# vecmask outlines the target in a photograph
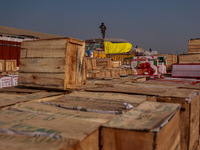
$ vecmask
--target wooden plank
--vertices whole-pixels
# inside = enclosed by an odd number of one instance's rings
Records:
[[[181,104],[181,116],[180,121],[181,125],[180,130],[181,128],[181,148],[182,150],[191,149],[194,147],[195,143],[195,142],[199,136],[199,107],[199,96],[196,91],[192,90],[182,89],[171,89],[173,90],[169,90],[161,94],[160,95],[157,99],[158,102],[175,103]]]
[[[32,58],[27,58],[25,59],[20,59],[20,69],[19,71],[23,73],[23,72],[32,73],[41,72],[45,73],[43,72],[49,73],[54,72],[52,73],[56,72],[54,73],[63,72],[64,74],[65,63],[65,59],[63,58],[38,58],[30,59]]]
[[[35,48],[33,49],[29,48],[27,52],[26,58],[35,58],[33,57],[40,58],[44,58],[48,57],[46,58],[50,57],[51,59],[51,57],[56,58],[60,58],[58,57],[63,58],[65,57],[65,52],[66,48],[50,48],[52,49],[48,48]]]
[[[0,104],[0,108],[6,107],[14,105],[18,103],[30,101],[43,98],[48,97],[59,95],[63,94],[62,93],[54,92],[40,92],[36,93],[28,94],[24,95],[16,94],[17,93],[13,94],[9,93],[10,94],[2,93],[0,95],[0,100],[1,98]]]
[[[32,93],[45,92],[44,90],[30,89],[19,87],[4,87],[6,88],[1,88],[0,91],[0,93],[13,93],[20,94],[18,93],[23,94],[24,92],[24,94],[28,93],[31,94]]]
[[[137,85],[133,86],[135,85],[128,85],[118,84],[114,84],[109,86],[102,86],[90,87],[92,88],[88,87],[84,88],[85,91],[102,92],[112,92],[121,93],[134,94],[149,95],[153,96],[157,96],[164,92],[168,90],[168,88],[164,87],[166,88],[160,88],[159,86],[155,87],[155,86],[150,88],[150,86],[137,84]]]
[[[85,55],[85,44],[82,45],[84,46],[78,46],[77,49],[77,53],[76,60],[77,58],[76,62],[77,62],[76,64],[75,79],[76,77],[75,82],[76,86],[81,87],[82,87],[83,84],[86,83],[86,76],[85,61],[84,57]]]
[[[46,49],[58,48],[59,49],[66,48],[66,38],[60,38],[62,39],[57,38],[59,39],[51,39],[37,40],[33,42],[34,41],[26,41],[22,42],[21,48],[24,49],[22,48],[27,48],[27,49],[31,48],[32,49],[38,48],[38,47]]]
[[[41,88],[41,87],[49,89],[58,89],[63,90],[64,88],[64,74],[62,73],[31,73],[20,73],[19,79],[18,80],[18,84],[22,86],[31,87],[36,87]]]
[[[129,103],[133,105],[135,107],[147,100],[147,96],[141,95],[133,95],[118,93],[112,93],[96,92],[88,92],[80,91],[78,92],[73,92],[69,94],[66,95],[66,96],[78,98],[84,98],[98,100],[98,99],[101,100],[105,100],[109,102],[109,101],[118,102]]]
[[[100,113],[111,114],[121,114],[127,111],[129,109],[126,109],[123,101],[117,101],[98,99],[83,98],[77,97],[71,97],[67,95],[66,96],[58,97],[46,100],[45,100],[44,104],[51,105],[56,107],[60,107],[64,109],[75,110],[90,112]],[[134,101],[131,102],[135,104],[135,106],[139,105],[138,103],[134,103]]]
[[[124,114],[115,118],[102,126],[101,133],[101,144],[102,150],[126,149],[127,150],[131,149],[142,150],[156,150],[163,146],[167,149],[171,150],[174,148],[181,149],[178,146],[180,142],[179,140],[180,136],[179,127],[179,119],[180,115],[178,109],[179,111],[179,105],[170,104],[165,105],[165,103],[144,102],[136,108],[131,110],[125,114]],[[172,140],[171,138],[159,139],[157,138],[163,137],[168,135],[176,140]],[[170,121],[163,126],[161,125],[166,121]],[[164,141],[161,146],[160,140]],[[166,143],[172,143],[170,145]]]
[[[179,55],[179,63],[200,63],[200,54],[190,54],[188,55]]]
[[[81,111],[66,109],[59,107],[54,107],[56,106],[48,105],[41,102],[46,101],[47,101],[47,99],[42,100],[42,98],[39,102],[33,101],[34,102],[20,103],[15,105],[11,107],[10,108],[14,110],[19,111],[27,112],[37,114],[46,114],[50,116],[60,116],[64,117],[77,119],[86,121],[90,122],[101,123],[105,123],[117,115],[113,114],[108,114],[89,112]],[[48,99],[48,102],[49,101],[53,100],[53,98]]]
[[[24,134],[28,136],[32,136],[36,135],[45,137],[65,140],[67,141],[71,139],[78,141],[75,146],[79,145],[78,146],[78,150],[80,149],[87,150],[99,149],[98,142],[99,144],[99,128],[100,124],[98,123],[85,121],[83,120],[68,118],[59,116],[53,116],[43,115],[28,113],[19,112],[6,110],[2,110],[1,112],[0,110],[0,120],[1,129],[5,129],[9,131],[13,131],[13,134],[16,135],[20,134]],[[71,147],[71,149],[75,149],[75,147]]]
[[[200,40],[198,39],[192,39],[188,41],[188,44],[191,44],[200,43]]]
[[[67,43],[67,47],[66,56],[65,66],[67,66],[69,67],[65,67],[65,79],[64,84],[65,82],[64,86],[65,90],[67,88],[74,88],[74,87],[76,83],[76,72],[75,74],[76,68],[76,63],[77,59],[76,58],[77,54],[77,50],[78,46],[76,45],[70,44],[72,43]]]

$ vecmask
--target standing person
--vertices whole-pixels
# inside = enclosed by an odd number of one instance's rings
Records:
[[[101,28],[101,31],[102,37],[104,40],[105,36],[106,27],[103,22],[102,22],[101,26],[98,28]]]

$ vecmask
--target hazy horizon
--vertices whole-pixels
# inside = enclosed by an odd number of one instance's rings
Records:
[[[51,0],[46,0],[38,1],[40,0],[30,1],[20,0],[16,1],[10,0],[2,0],[0,7],[1,24],[0,25],[46,33],[77,38],[83,40],[95,38],[101,38],[101,35],[99,27],[102,21],[104,22],[107,28],[106,34],[106,38],[114,38],[125,39],[131,43],[133,47],[137,46],[147,50],[150,48],[156,50],[160,53],[165,53],[178,54],[187,53],[188,44],[188,40],[194,38],[200,38],[200,19],[198,19],[200,14],[200,0],[194,0],[190,1],[186,0],[154,0],[150,1],[144,0],[127,0],[123,1],[117,0],[103,0],[99,1],[91,0],[80,1],[70,0],[61,0],[57,1]]]

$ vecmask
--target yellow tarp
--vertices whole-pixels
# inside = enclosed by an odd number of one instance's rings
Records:
[[[132,44],[128,43],[113,43],[105,41],[104,44],[105,52],[106,54],[121,53],[126,53],[130,51],[132,47]]]

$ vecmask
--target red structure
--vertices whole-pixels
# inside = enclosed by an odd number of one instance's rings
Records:
[[[0,40],[0,59],[9,60],[13,59],[17,60],[17,66],[19,66],[20,52],[21,46],[21,42],[17,42],[11,41]]]

